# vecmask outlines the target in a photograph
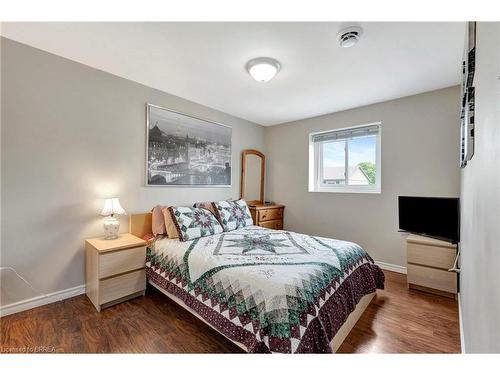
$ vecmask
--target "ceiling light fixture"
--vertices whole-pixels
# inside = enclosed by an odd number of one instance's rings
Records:
[[[251,60],[247,63],[246,68],[248,72],[256,81],[261,82],[267,82],[274,78],[279,71],[281,67],[280,63],[276,60],[271,58],[265,57],[260,57]]]
[[[358,43],[363,32],[361,28],[356,26],[352,26],[344,29],[340,31],[337,35],[337,39],[341,47],[345,48],[349,48],[354,46],[354,45]]]

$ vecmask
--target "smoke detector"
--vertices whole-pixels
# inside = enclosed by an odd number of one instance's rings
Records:
[[[337,35],[337,39],[341,47],[345,48],[349,48],[354,46],[359,40],[361,36],[363,31],[360,27],[353,26],[344,29],[340,31]]]

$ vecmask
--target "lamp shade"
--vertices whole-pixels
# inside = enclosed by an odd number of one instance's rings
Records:
[[[125,211],[121,205],[118,198],[108,198],[104,200],[104,206],[102,212],[101,210],[101,215],[104,216],[108,216],[116,214],[119,215],[126,215]]]

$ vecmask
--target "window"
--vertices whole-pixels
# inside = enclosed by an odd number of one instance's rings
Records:
[[[342,192],[365,193],[381,193],[381,164],[380,160],[381,150],[381,123],[365,125],[310,134],[309,139],[309,192]]]

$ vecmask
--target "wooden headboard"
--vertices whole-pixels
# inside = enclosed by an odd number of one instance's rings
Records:
[[[129,220],[129,232],[137,237],[141,238],[148,234],[152,234],[152,212],[146,213],[131,214]]]

